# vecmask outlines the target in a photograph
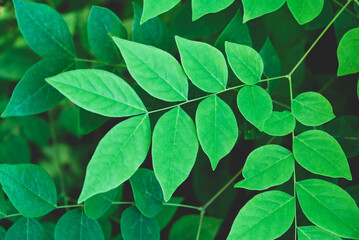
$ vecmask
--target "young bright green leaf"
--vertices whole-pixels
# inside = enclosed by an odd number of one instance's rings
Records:
[[[31,153],[29,145],[26,140],[26,139],[21,136],[19,136],[13,135],[0,141],[0,164],[10,164],[29,163],[31,159]]]
[[[224,52],[225,44],[226,41],[239,44],[250,46],[252,46],[252,41],[247,24],[244,24],[241,12],[239,10],[217,39],[215,43],[215,47]]]
[[[222,100],[218,96],[214,95],[202,101],[199,105],[196,112],[196,123],[198,138],[202,148],[211,161],[212,169],[215,170],[220,160],[230,152],[234,146],[238,138],[238,128],[236,118],[230,107]]]
[[[311,1],[305,0],[287,0],[287,4],[290,10],[294,17],[300,25],[306,24],[307,23],[311,21],[318,16],[321,12],[323,8],[324,4],[324,0],[309,0]]]
[[[111,129],[103,138],[99,143],[94,154],[91,159],[87,167],[84,185],[78,201],[80,203],[92,196],[96,194],[106,192],[117,187],[130,178],[134,174],[145,159],[149,149],[151,138],[151,130],[149,118],[147,115],[130,118],[121,122]]]
[[[139,212],[136,207],[130,207],[123,212],[121,216],[121,222],[120,226],[122,235],[124,240],[160,240],[160,230],[157,222],[155,218],[150,218],[146,217]]]
[[[321,239],[330,240],[341,240],[341,238],[318,227],[314,226],[304,226],[298,228],[298,240],[323,240]]]
[[[21,0],[13,0],[15,8],[15,11],[19,27],[29,47],[42,57],[69,57],[73,58],[76,57],[75,46],[70,32],[65,22],[59,13],[47,5],[38,3],[33,3]]]
[[[258,83],[261,79],[262,73],[263,75],[264,65],[262,59],[258,52],[257,52],[252,48],[248,46],[229,42],[225,42],[225,49],[227,56],[229,64],[236,76],[244,83],[252,85]]]
[[[145,23],[146,21],[159,15],[170,10],[180,2],[180,0],[144,0],[143,13],[142,17],[141,18],[141,24]]]
[[[269,78],[280,76],[282,73],[282,68],[280,59],[277,52],[274,47],[269,37],[267,37],[265,42],[263,46],[260,51],[260,55],[263,61],[264,65],[264,75]]]
[[[346,32],[339,42],[339,44],[337,52],[339,64],[339,66],[337,74],[338,76],[342,76],[359,72],[359,60],[356,54],[359,50],[358,42],[359,40],[359,28],[355,28]]]
[[[49,124],[44,120],[45,119],[32,117],[33,118],[27,118],[21,123],[24,135],[27,139],[39,145],[40,146],[46,146],[46,145],[51,137],[51,134]]]
[[[144,113],[147,111],[141,100],[136,93],[125,80],[112,73],[103,70],[95,69],[80,69],[62,73],[53,77],[45,79],[46,81],[77,105],[91,112],[110,117],[117,117],[132,116],[138,114]]]
[[[196,239],[200,217],[199,215],[185,215],[175,222],[172,227],[169,234],[169,240],[191,240]],[[209,217],[204,217],[202,221],[201,231],[199,240],[214,240],[218,232],[222,222],[222,220],[217,218]]]
[[[173,49],[175,44],[174,39],[174,35],[170,31],[165,23],[159,17],[155,17],[149,20],[144,23],[141,23],[141,17],[143,12],[141,7],[135,2],[132,2],[134,14],[134,17],[132,29],[132,41],[144,44],[153,46],[164,50],[169,51]]]
[[[12,94],[10,101],[1,117],[19,116],[23,116],[41,113],[50,109],[59,103],[63,99],[62,95],[45,81],[45,78],[54,76],[70,68],[75,63],[71,60],[62,58],[47,58],[49,59],[44,59],[33,65],[26,73],[16,86]]]
[[[272,99],[271,98],[267,91],[260,87],[255,85],[251,86],[246,86],[241,89],[238,93],[237,98],[237,103],[239,110],[246,120],[248,121],[256,127],[261,131],[263,131],[265,123],[270,117],[272,113],[273,107]]]
[[[293,114],[300,123],[307,126],[318,126],[331,120],[336,117],[334,116],[332,107],[328,100],[322,95],[318,93],[314,92],[304,92],[297,96],[293,101],[291,106]]]
[[[87,199],[84,204],[84,210],[87,216],[94,219],[97,219],[103,216],[106,212],[112,205],[112,203],[115,199],[118,193],[118,189],[116,188],[106,192],[97,194]]]
[[[213,93],[218,92],[225,89],[227,84],[228,78],[228,70],[227,66],[226,61],[223,55],[220,51],[208,44],[202,42],[187,40],[187,39],[176,36],[176,41],[180,54],[182,64],[185,71],[195,86],[199,88],[204,91]]]
[[[123,26],[121,20],[109,9],[97,6],[92,6],[88,20],[87,27],[88,38],[89,44],[97,59],[106,63],[110,64],[114,64],[118,63],[121,58],[120,52],[119,51],[112,39],[112,36],[116,36],[122,38],[127,39],[128,36],[126,28]]]
[[[177,206],[162,206],[162,207],[159,213],[155,217],[161,230],[168,225],[168,224],[171,220],[175,214],[178,208]],[[168,202],[168,203],[173,204],[180,204],[183,200],[185,198],[179,197],[172,197]]]
[[[161,186],[164,196],[165,201],[169,200],[174,192],[188,177],[194,165],[198,149],[198,143],[195,126],[191,118],[179,106],[163,114],[155,126],[152,139],[152,159],[154,172]]]
[[[6,216],[7,214],[7,205],[2,187],[0,187],[0,220]]]
[[[235,240],[239,239],[243,240],[264,239],[262,240],[276,239],[286,232],[290,227],[294,219],[294,198],[286,193],[279,191],[268,191],[259,194],[252,198],[239,212],[233,223],[232,227],[227,240]]]
[[[101,227],[97,221],[86,216],[86,214],[80,209],[76,209],[68,212],[63,215],[58,221],[56,225],[55,230],[54,237],[55,235],[55,240],[104,240],[104,235],[103,231]]]
[[[151,95],[162,100],[173,102],[176,101],[183,101],[187,100],[188,90],[188,85],[187,78],[182,68],[175,58],[166,52],[153,47],[129,41],[114,37],[113,39],[119,48],[125,60],[129,72],[139,85]]]
[[[31,240],[51,240],[51,236],[48,234],[44,228],[37,220],[34,219],[24,218],[25,217],[21,218],[12,225],[8,230],[5,237],[5,240],[18,240],[22,239]]]
[[[266,14],[273,12],[277,10],[283,6],[286,0],[255,0],[257,1],[249,0],[242,0],[244,10],[244,14],[243,21],[246,22],[252,19],[257,18]]]
[[[319,227],[339,236],[354,239],[359,239],[359,210],[355,202],[348,193],[337,185],[318,179],[310,179],[302,181],[296,183],[296,189],[299,203],[304,213],[309,220]]]
[[[309,171],[313,172],[313,173],[331,177],[336,178],[342,177],[352,181],[352,178],[348,162],[344,153],[338,142],[331,136],[329,134],[319,130],[309,130],[299,135],[294,138],[293,147],[293,153],[296,160],[300,165]]]
[[[130,183],[131,185],[136,206],[141,213],[145,216],[149,218],[154,217],[160,212],[163,202],[163,195],[161,187],[154,174],[150,169],[140,168],[130,179]]]
[[[268,134],[274,136],[284,136],[294,131],[296,124],[295,118],[291,112],[287,111],[280,112],[274,111],[273,111],[271,115],[266,121],[264,125],[263,131]]]
[[[16,164],[16,165],[0,164],[0,181],[4,191],[16,209],[24,216],[29,218],[38,217],[45,215],[56,208],[57,200],[57,195],[55,185],[53,181],[47,172],[39,166],[32,164]]]
[[[192,21],[194,21],[209,13],[215,13],[220,11],[230,6],[234,1],[235,0],[192,0]]]
[[[243,169],[243,176],[245,179],[237,183],[234,187],[238,187],[253,190],[263,190],[273,186],[279,185],[289,180],[293,173],[294,169],[294,159],[292,153],[288,150],[278,145],[266,145],[252,151],[247,158],[246,162]]]

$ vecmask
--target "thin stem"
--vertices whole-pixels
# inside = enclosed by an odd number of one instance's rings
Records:
[[[14,217],[21,216],[21,213],[13,213],[15,214],[10,214],[5,216],[4,218],[9,218]]]
[[[135,204],[135,202],[112,202],[112,205],[131,205]]]
[[[183,204],[169,203],[163,203],[164,206],[167,206],[180,207],[194,209],[200,211],[202,211],[203,208],[202,207],[198,207],[190,205]]]
[[[204,207],[201,211],[200,216],[199,224],[197,233],[196,240],[199,240],[200,239],[200,235],[202,226],[203,220],[205,214],[205,210]]]
[[[64,209],[73,208],[82,207],[85,205],[83,204],[75,204],[73,205],[69,205],[57,206],[57,209],[61,209],[66,208]]]
[[[289,110],[291,110],[291,107],[285,104],[275,100],[272,100],[274,104],[276,104],[285,108]]]
[[[359,16],[358,16],[349,9],[346,8],[345,10],[350,14],[355,17],[359,19]],[[336,0],[331,0],[340,7],[342,8],[345,6],[343,5],[339,2]],[[353,0],[357,2],[359,1],[355,0]]]
[[[341,14],[346,8],[350,3],[353,0],[348,0],[348,1],[343,7],[336,15],[331,21],[325,28],[321,33],[310,47],[303,56],[294,67],[288,75],[291,76],[300,65],[305,59],[307,56],[318,42],[331,26],[335,21]]]
[[[65,181],[63,173],[61,166],[61,162],[60,153],[58,146],[57,138],[55,128],[54,118],[53,114],[53,110],[50,110],[49,113],[49,122],[52,140],[52,142],[54,150],[54,155],[58,170],[60,184],[61,194],[64,200],[64,204],[67,205],[68,203],[68,197],[66,193],[66,188]]]
[[[319,93],[321,93],[325,91],[334,81],[336,78],[336,76],[333,76],[319,91]]]
[[[118,67],[126,68],[126,65],[122,63],[118,64],[112,65],[107,64],[100,61],[88,59],[76,58],[72,59],[79,62],[95,63],[96,64],[106,65],[111,67],[120,68]]]
[[[354,0],[357,5],[359,6],[359,1],[358,0]],[[358,17],[358,16],[357,15],[357,17]]]
[[[242,169],[240,169],[234,177],[224,186],[203,206],[203,209],[205,209],[212,204],[212,202],[216,200],[221,194],[224,191],[237,179],[242,172],[243,171],[243,167]]]

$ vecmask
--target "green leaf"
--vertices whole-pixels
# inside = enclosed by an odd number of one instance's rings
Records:
[[[88,38],[89,44],[97,59],[106,63],[111,64],[115,64],[119,62],[121,58],[120,53],[118,49],[112,39],[112,36],[116,36],[122,38],[127,39],[128,36],[126,28],[123,26],[121,20],[109,9],[97,6],[92,6],[88,20],[87,27]]]
[[[298,228],[298,239],[301,240],[323,240],[321,239],[330,240],[341,240],[341,238],[330,233],[322,229],[315,226],[303,226]]]
[[[40,146],[46,146],[48,142],[51,137],[51,134],[49,125],[45,120],[41,118],[37,118],[33,117],[34,118],[28,118],[21,122],[22,127],[24,135],[27,139],[39,145]]]
[[[308,1],[298,0],[287,0],[287,4],[290,10],[294,17],[300,25],[302,25],[312,21],[314,19],[320,14],[323,8],[324,4],[324,0],[312,0]]]
[[[299,203],[304,213],[309,220],[321,228],[341,237],[357,239],[359,238],[359,210],[355,202],[345,190],[334,184],[318,179],[310,179],[302,181],[296,183],[296,189]]]
[[[149,20],[142,24],[140,23],[142,14],[142,9],[136,2],[132,2],[134,13],[134,19],[132,29],[132,41],[140,43],[150,45],[155,47],[160,48],[166,51],[172,50],[175,44],[173,35],[170,31],[167,26],[159,17],[155,17]]]
[[[262,88],[258,86],[252,85],[254,86],[246,86],[241,89],[238,93],[237,98],[237,103],[239,110],[246,120],[248,121],[256,127],[261,131],[263,131],[265,123],[270,117],[272,113],[273,107],[272,99],[271,98],[267,91]]]
[[[18,240],[22,239],[31,240],[51,240],[51,237],[37,220],[33,219],[25,218],[21,218],[13,224],[8,230],[5,237],[5,240]]]
[[[183,101],[187,100],[188,86],[187,78],[182,68],[175,58],[166,52],[153,47],[129,41],[114,37],[113,39],[119,48],[125,60],[129,72],[139,85],[151,95],[162,100],[173,102],[176,101]]]
[[[163,195],[161,187],[152,171],[148,169],[140,168],[130,179],[130,183],[131,185],[136,206],[141,213],[145,216],[150,218],[154,217],[160,212],[163,202]]]
[[[178,207],[173,205],[171,206],[165,206],[167,205],[163,206],[162,207],[159,213],[155,217],[161,230],[168,225],[177,211]],[[185,198],[179,197],[172,197],[168,202],[168,203],[173,204],[180,204],[183,200]]]
[[[1,186],[0,187],[0,220],[6,216],[7,216],[7,203],[5,199],[4,193]]]
[[[342,76],[359,72],[359,60],[356,54],[359,50],[358,42],[359,40],[359,28],[355,28],[346,32],[339,42],[339,44],[337,52],[339,64],[339,66],[337,74],[338,76]]]
[[[75,63],[71,60],[62,58],[47,58],[49,59],[44,59],[33,65],[26,73],[16,86],[12,94],[10,101],[1,117],[20,116],[32,115],[44,112],[57,105],[64,97],[55,89],[48,84],[45,80],[45,78],[54,76],[70,68]]]
[[[244,24],[241,12],[239,10],[217,39],[215,43],[215,47],[219,49],[223,52],[224,52],[225,44],[226,41],[239,44],[250,46],[252,46],[252,41],[247,24]]]
[[[314,92],[304,92],[299,95],[293,100],[292,105],[292,111],[297,120],[304,125],[309,126],[318,126],[331,120],[336,117],[334,116],[332,107],[328,100],[322,95],[318,93]]]
[[[194,21],[209,13],[215,13],[220,11],[223,10],[231,5],[234,1],[235,0],[192,0],[192,21]]]
[[[263,131],[268,134],[274,136],[284,136],[294,131],[296,124],[295,118],[291,112],[287,111],[286,111],[281,112],[273,111],[271,115],[266,121],[264,124],[264,128]]]
[[[283,6],[286,0],[255,0],[257,1],[249,0],[242,0],[244,11],[244,15],[243,19],[245,23],[246,22],[252,19],[257,18],[266,14],[273,12],[277,10]]]
[[[229,64],[236,76],[244,83],[252,85],[258,83],[261,79],[262,73],[263,75],[264,65],[262,59],[258,52],[257,52],[252,48],[248,46],[229,42],[225,42],[225,49],[227,56]]]
[[[141,18],[141,24],[145,23],[146,21],[159,15],[170,10],[180,2],[180,0],[144,0],[144,7],[143,14]]]
[[[12,135],[2,140],[0,140],[0,163],[3,164],[3,163],[10,164],[29,163],[30,161],[31,155],[30,148],[26,140],[26,139],[21,136]]]
[[[31,49],[41,56],[44,57],[76,57],[75,45],[68,27],[59,13],[47,5],[38,3],[33,3],[21,0],[13,0],[17,19],[20,30]]]
[[[155,218],[148,218],[143,215],[138,211],[136,207],[130,207],[123,212],[121,216],[121,222],[120,226],[122,235],[124,240],[160,240],[160,230],[157,222]]]
[[[29,218],[38,217],[45,215],[56,208],[57,200],[57,195],[55,185],[53,181],[47,172],[39,166],[32,164],[16,164],[16,165],[0,164],[0,181],[4,191],[16,209],[24,216]]]
[[[149,118],[147,115],[130,118],[121,122],[111,129],[103,138],[99,143],[94,154],[91,159],[87,167],[84,185],[78,201],[80,203],[92,196],[96,194],[106,192],[117,187],[130,178],[135,173],[146,157],[150,146],[151,136],[151,130]]]
[[[212,169],[215,170],[220,160],[230,152],[234,146],[238,138],[238,128],[236,118],[230,107],[222,100],[218,96],[214,95],[207,98],[200,103],[197,109],[196,116],[196,123],[198,138],[202,148],[211,161]]]
[[[290,227],[294,219],[294,198],[286,193],[279,191],[268,191],[259,194],[252,198],[239,212],[235,219],[228,237],[227,240],[239,239],[243,240],[264,239],[276,239],[286,232]]]
[[[0,226],[0,240],[4,240],[5,239],[6,231],[3,227]]]
[[[218,92],[225,89],[227,84],[228,78],[228,70],[225,58],[221,52],[207,43],[200,42],[188,40],[187,39],[176,36],[176,41],[180,54],[182,64],[185,71],[195,86],[199,88],[204,91],[213,93]]]
[[[196,237],[199,225],[200,215],[185,215],[175,222],[172,227],[169,234],[169,240],[191,240],[196,239]],[[200,235],[199,240],[211,240],[215,239],[221,225],[222,221],[221,219],[217,219],[212,217],[204,217],[202,221],[201,231]]]
[[[94,219],[97,219],[103,216],[106,212],[112,205],[112,204],[116,197],[118,192],[118,188],[116,188],[104,193],[97,194],[87,199],[84,204],[84,210],[87,216]]]
[[[100,225],[97,221],[86,216],[86,214],[80,209],[76,209],[68,212],[63,215],[58,221],[55,228],[55,240],[104,240],[104,235]]]
[[[296,160],[300,165],[309,171],[313,172],[313,173],[331,177],[336,178],[342,177],[352,181],[352,178],[348,162],[344,153],[338,142],[331,136],[329,134],[319,130],[309,130],[299,135],[294,138],[293,147],[293,153]]]
[[[152,139],[152,157],[154,172],[161,186],[164,196],[165,201],[169,200],[174,192],[188,177],[194,165],[198,149],[198,143],[195,126],[192,120],[179,106],[163,114],[155,126]]]
[[[262,190],[278,185],[282,184],[290,179],[293,173],[294,169],[294,163],[295,161],[292,154],[289,150],[278,145],[266,145],[256,149],[250,153],[247,159],[243,169],[243,176],[245,179],[237,183],[234,187],[238,187],[253,190]]]
[[[136,93],[125,80],[112,73],[103,70],[95,69],[80,69],[62,73],[56,76],[46,79],[46,81],[77,105],[91,112],[110,117],[119,117],[130,116],[143,113],[147,111],[141,100]]]
[[[267,37],[265,42],[263,46],[260,51],[260,55],[263,61],[264,65],[264,75],[268,77],[269,78],[277,77],[281,75],[282,73],[282,68],[280,59],[277,52],[274,47],[269,37]],[[269,81],[268,84],[270,83]]]
[[[348,158],[354,157],[359,155],[359,117],[355,116],[342,116],[335,119],[321,129],[333,136],[339,143],[342,146],[343,150]]]

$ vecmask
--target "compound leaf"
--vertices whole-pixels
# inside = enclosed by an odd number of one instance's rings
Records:
[[[35,64],[30,68],[28,70],[16,86],[12,94],[10,101],[1,117],[22,116],[31,115],[41,113],[46,111],[57,105],[64,97],[55,89],[44,80],[48,77],[51,77],[60,73],[71,67],[75,63],[71,60],[63,58],[48,58],[42,60]]]
[[[106,192],[117,187],[132,176],[134,174],[145,159],[149,149],[151,138],[151,130],[149,118],[146,114],[145,116],[141,116],[133,117],[119,123],[108,132],[99,143],[87,167],[84,185],[78,201],[80,203],[92,196],[96,194]]]
[[[139,212],[136,207],[130,207],[123,212],[121,216],[121,222],[120,226],[122,235],[124,240],[160,240],[160,229],[157,222],[155,218],[150,218],[146,217]]]
[[[246,22],[252,19],[257,18],[266,14],[273,12],[277,10],[283,6],[286,0],[255,0],[257,1],[249,0],[242,0],[244,10],[244,14],[243,21]]]
[[[225,89],[227,84],[228,78],[228,70],[225,58],[221,52],[207,43],[200,42],[188,40],[187,39],[176,36],[176,41],[180,54],[182,64],[185,71],[193,83],[195,85],[202,90],[208,92],[218,92]]]
[[[343,36],[339,43],[338,49],[337,52],[339,64],[337,75],[340,76],[351,74],[359,72],[359,60],[356,54],[359,50],[358,42],[359,40],[359,28],[355,28],[346,32]]]
[[[293,100],[292,105],[292,111],[297,120],[304,125],[309,126],[318,126],[331,120],[336,117],[334,116],[332,107],[328,100],[322,95],[318,93],[314,92],[304,92],[299,95]]]
[[[51,240],[51,237],[41,224],[36,220],[22,217],[11,226],[8,230],[5,237],[5,240],[17,240],[21,239],[32,240]]]
[[[144,0],[143,14],[141,18],[141,24],[145,23],[146,21],[159,15],[170,10],[180,2],[180,0]]]
[[[301,240],[319,240],[323,239],[328,240],[341,240],[341,238],[326,231],[318,227],[314,226],[303,226],[298,228],[298,239]]]
[[[13,0],[15,8],[15,11],[19,27],[29,47],[42,57],[68,57],[72,58],[76,57],[75,45],[68,27],[59,13],[47,5],[39,3],[33,3],[21,0]]]
[[[143,113],[147,111],[141,100],[136,93],[125,80],[112,73],[103,70],[95,69],[79,69],[62,73],[56,76],[46,79],[47,82],[57,89],[64,95],[77,105],[91,112],[110,117],[119,117],[130,116]]]
[[[192,120],[180,107],[177,107],[165,113],[158,121],[154,129],[152,140],[152,159],[154,172],[161,186],[164,196],[165,201],[169,200],[174,192],[178,187],[189,175],[194,165],[198,149],[198,143],[195,126]]]
[[[304,213],[309,220],[321,228],[342,237],[357,239],[359,238],[359,210],[355,202],[347,192],[338,186],[332,183],[317,179],[310,179],[302,181],[296,183],[296,189],[299,203]]]
[[[104,240],[104,235],[103,231],[101,227],[97,221],[86,216],[86,214],[80,209],[76,209],[68,212],[63,215],[58,221],[56,225],[55,230],[54,237],[55,235],[55,240]]]
[[[192,21],[194,21],[209,13],[215,13],[220,11],[226,8],[231,5],[234,1],[235,0],[192,0]]]
[[[274,136],[284,136],[294,131],[296,124],[295,118],[291,112],[287,111],[280,112],[274,111],[273,111],[270,117],[265,121],[263,131],[268,134]]]
[[[84,210],[87,216],[94,219],[97,219],[103,216],[109,208],[110,208],[118,193],[118,189],[116,188],[106,192],[97,194],[87,199],[84,204]]]
[[[116,36],[122,38],[127,39],[128,36],[126,28],[123,26],[121,20],[109,9],[97,6],[92,6],[88,20],[87,27],[88,38],[89,44],[97,59],[106,63],[111,64],[115,64],[120,61],[121,57],[119,50],[113,41],[112,36]]]
[[[243,176],[245,179],[237,183],[234,187],[238,187],[253,190],[263,190],[273,186],[279,185],[289,180],[293,173],[294,169],[294,163],[295,161],[291,152],[285,148],[278,145],[266,145],[252,151],[247,158],[246,162],[243,169]]]
[[[119,48],[127,65],[128,70],[133,78],[134,78],[139,85],[151,95],[162,100],[173,102],[176,101],[183,101],[187,100],[188,90],[188,83],[187,78],[182,68],[175,58],[168,53],[164,51],[151,46],[149,46],[133,42],[114,37],[113,39]]]
[[[272,113],[273,107],[272,99],[271,98],[267,91],[260,87],[255,85],[250,86],[246,86],[241,89],[238,93],[237,98],[237,103],[239,110],[246,120],[248,121],[256,127],[261,131],[263,131],[265,122],[269,119]]]
[[[308,1],[298,0],[287,0],[287,4],[290,10],[294,17],[300,25],[306,24],[307,23],[311,21],[318,16],[321,12],[323,8],[324,4],[324,0],[312,0]]]
[[[148,169],[141,168],[130,178],[130,182],[132,189],[134,198],[137,209],[145,216],[150,218],[156,216],[160,211],[162,207],[163,201],[163,195],[161,187],[152,171]]]
[[[32,164],[16,164],[16,165],[0,164],[0,181],[4,191],[16,209],[24,216],[29,218],[38,217],[45,215],[57,207],[57,196],[55,184],[47,172],[39,166]]]
[[[263,73],[264,67],[263,61],[261,57],[258,52],[257,52],[252,48],[248,46],[229,42],[225,42],[225,49],[227,56],[229,64],[236,76],[244,83],[252,85],[258,83],[261,79]]]
[[[294,198],[286,193],[279,191],[268,191],[259,194],[252,198],[239,212],[233,223],[232,227],[227,240],[242,239],[240,240],[265,239],[276,239],[286,232],[290,227],[294,219]]]
[[[238,128],[236,118],[230,107],[222,100],[218,96],[214,95],[207,98],[200,103],[196,112],[196,123],[198,138],[202,148],[209,158],[212,166],[212,169],[215,170],[220,160],[230,152],[234,146],[238,138]]]
[[[331,177],[336,178],[342,177],[351,180],[352,178],[348,162],[344,153],[338,142],[331,136],[329,134],[319,130],[310,130],[300,134],[294,138],[293,147],[293,153],[296,160],[300,165],[309,171],[313,172],[313,173]]]

